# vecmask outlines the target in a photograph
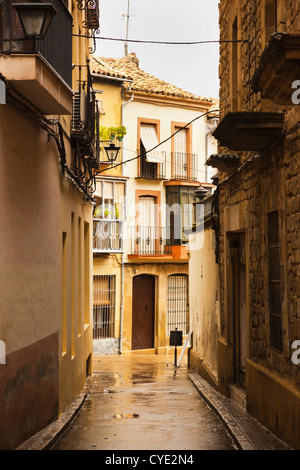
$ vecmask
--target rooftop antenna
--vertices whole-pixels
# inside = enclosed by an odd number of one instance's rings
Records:
[[[126,41],[124,46],[125,56],[129,55],[128,54],[128,36],[129,20],[130,15],[129,12],[130,4],[130,0],[128,0],[128,2],[127,15],[122,15],[127,17],[126,30]]]

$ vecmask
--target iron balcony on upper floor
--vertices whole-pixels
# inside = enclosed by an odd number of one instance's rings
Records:
[[[198,155],[178,152],[172,152],[171,155],[171,180],[194,181],[199,181],[198,170]]]
[[[71,126],[71,138],[76,149],[76,153],[81,159],[85,163],[91,168],[98,168],[100,161],[99,113],[98,104],[93,87],[92,77],[90,73],[89,65],[87,63],[87,76],[86,80],[79,80],[79,85],[78,90],[74,93]]]
[[[123,252],[123,222],[119,220],[111,220],[107,219],[93,218],[93,250],[94,254],[117,252]]]
[[[40,39],[27,38],[24,32],[16,10],[12,3],[24,3],[19,0],[0,2],[0,69],[2,74],[12,85],[16,90],[45,115],[71,114],[72,109],[72,17],[65,4],[62,0],[53,0],[49,2],[55,7],[56,13],[44,38]]]
[[[159,163],[151,162],[147,161],[143,155],[138,159],[137,168],[137,178],[140,179],[165,180],[167,179],[183,181],[199,181],[198,170],[198,155],[176,152],[172,152],[169,159],[167,159],[165,151],[161,151],[161,159]]]

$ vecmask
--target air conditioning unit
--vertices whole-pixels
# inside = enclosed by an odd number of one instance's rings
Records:
[[[72,132],[84,132],[86,126],[87,114],[87,93],[83,90],[79,90],[81,91],[76,91],[73,97],[72,112],[72,123],[71,128]]]

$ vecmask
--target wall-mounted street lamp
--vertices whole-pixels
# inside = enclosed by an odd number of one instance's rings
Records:
[[[27,38],[43,39],[48,29],[53,18],[57,14],[56,10],[51,3],[30,2],[28,3],[17,3],[12,4],[18,14],[22,27]]]
[[[116,146],[112,143],[110,143],[110,145],[106,147],[105,148],[106,153],[107,155],[108,161],[112,163],[116,161],[120,149],[121,148]]]

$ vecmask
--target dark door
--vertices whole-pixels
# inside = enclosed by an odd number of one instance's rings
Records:
[[[154,347],[154,309],[155,303],[154,299],[155,287],[155,277],[148,275],[140,275],[133,278],[133,282],[132,329],[132,350],[143,349],[149,349]]]
[[[233,326],[233,341],[234,376],[235,382],[236,382],[245,387],[246,358],[247,356],[247,337],[248,333],[247,326],[246,289],[246,256],[245,252],[246,248],[244,234],[235,234],[237,235],[232,235],[230,243],[231,262],[230,267],[232,275],[231,283],[229,280],[230,290]]]

